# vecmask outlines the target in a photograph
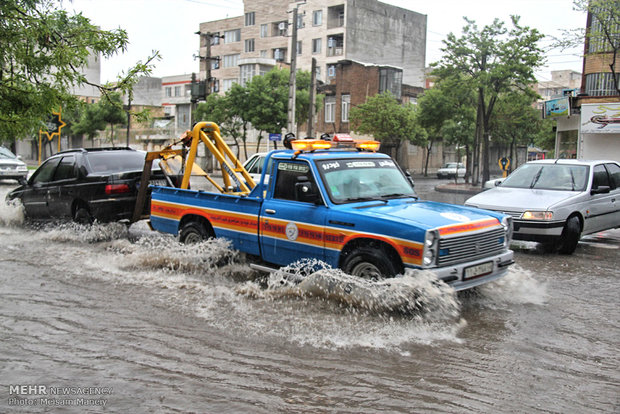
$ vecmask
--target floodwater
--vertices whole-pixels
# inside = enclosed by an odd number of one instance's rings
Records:
[[[73,224],[35,225],[24,223],[20,208],[4,205],[5,186],[0,193],[0,412],[133,412],[233,412],[271,413],[276,412],[368,412],[603,413],[620,412],[619,325],[620,230],[587,238],[572,256],[544,255],[527,242],[516,246],[516,264],[505,278],[474,291],[457,294],[422,272],[371,286],[330,269],[309,271],[306,263],[288,270],[307,277],[301,284],[291,284],[282,273],[267,277],[251,270],[242,255],[230,250],[225,241],[215,240],[192,246],[179,245],[173,237],[152,233],[142,221],[127,229],[122,223],[84,227]]]

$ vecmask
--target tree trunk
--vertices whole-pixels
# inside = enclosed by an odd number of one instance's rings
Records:
[[[426,148],[426,156],[424,172],[424,176],[427,177],[428,175],[428,168],[430,156],[432,150],[433,144],[433,139],[429,140],[429,143]]]

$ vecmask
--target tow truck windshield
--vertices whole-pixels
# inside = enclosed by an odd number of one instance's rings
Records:
[[[318,161],[317,164],[330,197],[333,203],[340,204],[375,200],[386,201],[390,199],[401,198],[418,197],[411,185],[401,171],[391,159],[346,159]]]

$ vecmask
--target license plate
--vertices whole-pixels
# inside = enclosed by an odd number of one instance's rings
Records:
[[[168,185],[166,180],[162,179],[160,180],[152,180],[148,183],[151,185],[160,186],[166,186]]]
[[[477,277],[485,275],[491,273],[493,270],[493,262],[486,262],[481,264],[475,265],[464,269],[464,279],[468,279]]]

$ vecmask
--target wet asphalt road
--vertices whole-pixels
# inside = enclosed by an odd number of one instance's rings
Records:
[[[514,244],[516,263],[508,276],[476,291],[457,295],[406,277],[392,283],[399,291],[413,292],[423,305],[417,313],[392,312],[386,307],[352,307],[339,300],[315,298],[306,291],[259,280],[242,259],[219,240],[188,248],[177,244],[173,238],[150,232],[143,222],[129,228],[115,224],[86,228],[74,225],[34,226],[24,224],[17,210],[3,205],[0,214],[0,412],[115,412],[235,412],[399,412],[620,413],[620,311],[617,303],[620,284],[620,229],[584,238],[573,256],[545,255],[532,243]],[[432,192],[436,180],[417,180],[416,189],[424,197],[461,204],[467,196]],[[394,298],[377,289],[377,300],[394,303]],[[344,277],[333,270],[327,275],[336,283]],[[10,185],[0,185],[2,200]]]

